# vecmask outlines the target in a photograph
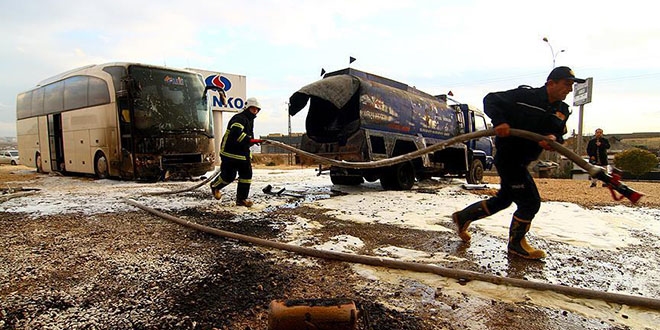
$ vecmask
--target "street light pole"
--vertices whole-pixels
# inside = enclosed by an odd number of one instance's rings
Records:
[[[562,49],[556,52],[555,53],[551,44],[550,45],[548,38],[544,36],[542,40],[547,43],[551,51],[552,58],[553,64],[553,69],[555,68],[556,64],[556,58],[560,52],[566,52],[564,51],[566,50]]]

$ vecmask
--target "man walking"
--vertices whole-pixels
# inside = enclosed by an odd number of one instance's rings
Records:
[[[501,188],[494,197],[471,205],[452,215],[459,237],[467,243],[471,238],[468,228],[472,222],[498,212],[506,208],[513,202],[517,205],[509,228],[508,252],[529,259],[540,259],[546,256],[544,251],[534,248],[527,242],[525,235],[529,231],[532,220],[540,207],[540,196],[534,181],[527,168],[530,162],[537,159],[543,149],[552,150],[547,141],[535,142],[522,138],[510,136],[510,128],[521,129],[545,135],[548,139],[563,143],[563,136],[566,132],[566,122],[570,114],[568,106],[563,101],[572,90],[573,84],[585,80],[576,78],[572,70],[564,66],[553,69],[547,78],[544,86],[536,88],[525,86],[506,91],[489,93],[484,99],[484,111],[491,119],[496,132],[495,144],[497,152],[494,160],[500,180]]]
[[[607,151],[610,147],[610,143],[607,139],[603,137],[603,130],[599,128],[595,130],[595,134],[594,138],[589,141],[587,147],[587,153],[589,157],[589,162],[594,165],[602,167],[607,171],[608,162],[607,155]],[[596,186],[598,180],[592,176],[591,181],[591,187],[596,187]],[[603,186],[607,186],[604,183]]]
[[[254,120],[261,109],[260,105],[256,98],[248,98],[243,111],[233,116],[230,120],[222,140],[220,149],[221,165],[221,173],[212,181],[210,185],[213,195],[216,199],[220,199],[222,195],[220,190],[235,180],[238,173],[238,183],[236,197],[236,205],[240,206],[251,207],[254,203],[248,199],[252,176],[252,171],[250,149],[252,145],[263,142],[262,140],[254,139],[253,126]]]

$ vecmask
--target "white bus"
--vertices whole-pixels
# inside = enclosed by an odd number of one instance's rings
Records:
[[[43,81],[35,88],[17,95],[17,134],[19,150],[23,164],[34,167],[40,172],[85,173],[101,178],[110,177],[130,180],[155,181],[171,177],[199,176],[213,169],[215,159],[212,115],[208,109],[202,77],[197,72],[133,63],[110,63],[99,65],[91,65],[69,71]]]

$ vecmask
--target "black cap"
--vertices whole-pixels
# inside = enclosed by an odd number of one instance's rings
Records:
[[[572,70],[568,67],[564,66],[560,66],[553,69],[549,75],[547,79],[548,80],[552,80],[569,79],[574,81],[575,82],[579,83],[583,83],[587,80],[579,78],[576,78],[575,75]]]

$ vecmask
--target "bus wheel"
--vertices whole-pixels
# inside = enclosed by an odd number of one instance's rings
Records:
[[[35,168],[36,166],[37,173],[44,173],[43,169],[42,158],[40,154],[41,153],[36,153],[35,158]]]
[[[414,184],[415,180],[415,173],[413,164],[410,162],[405,162],[398,164],[394,165],[386,169],[380,179],[381,181],[381,186],[386,190],[410,190]]]
[[[480,184],[483,179],[484,170],[483,163],[478,159],[474,159],[470,166],[470,169],[467,175],[466,179],[469,184]]]
[[[104,179],[108,177],[108,162],[106,156],[101,152],[100,152],[96,154],[94,165],[95,163],[95,173],[96,177],[100,179]]]

